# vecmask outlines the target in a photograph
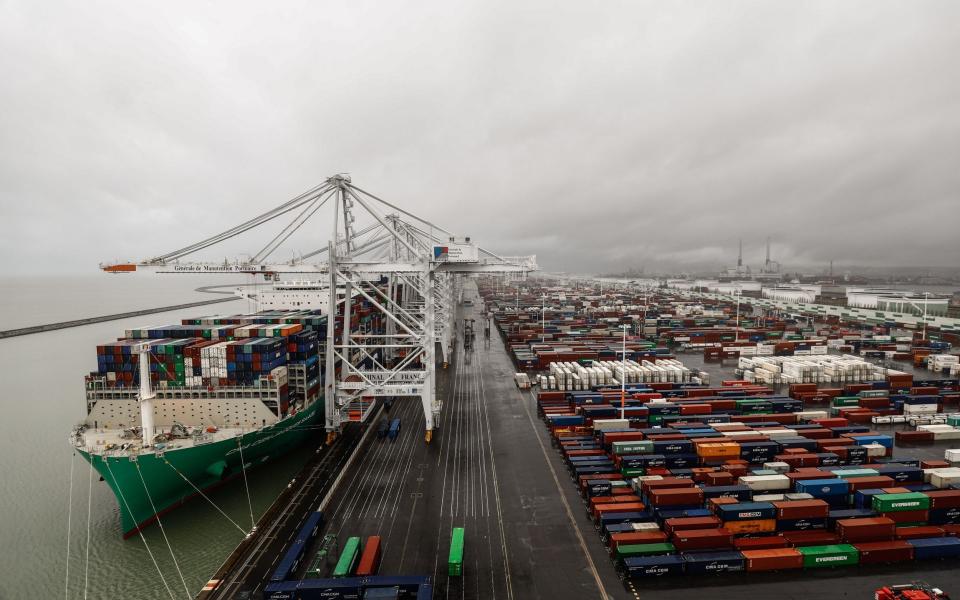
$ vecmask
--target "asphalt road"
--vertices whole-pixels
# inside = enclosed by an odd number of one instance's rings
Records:
[[[593,529],[583,534],[578,519],[585,519],[583,508],[566,471],[553,450],[541,421],[536,416],[533,400],[514,386],[512,365],[495,330],[485,344],[477,300],[476,307],[462,306],[460,317],[476,318],[477,338],[474,351],[465,352],[459,338],[454,363],[437,378],[444,404],[439,428],[430,446],[424,443],[422,409],[414,399],[395,402],[389,416],[402,418],[401,435],[394,441],[374,439],[337,490],[326,510],[328,523],[305,562],[313,558],[323,534],[335,533],[340,547],[349,536],[382,536],[381,575],[432,575],[435,598],[511,600],[574,598],[632,598],[616,575]],[[463,577],[448,577],[446,565],[452,528],[466,528]],[[465,298],[477,299],[475,286],[465,285]]]

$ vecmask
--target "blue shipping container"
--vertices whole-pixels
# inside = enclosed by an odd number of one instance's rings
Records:
[[[806,519],[784,520],[777,520],[776,530],[780,531],[796,531],[825,529],[827,520],[824,518],[819,519]]]
[[[914,546],[914,558],[918,560],[943,558],[960,556],[960,539],[950,536],[951,537],[929,538],[908,540],[909,543]]]
[[[831,479],[798,480],[795,485],[796,491],[798,492],[811,494],[815,498],[820,498],[824,496],[831,496],[841,494],[845,495],[849,493],[849,482],[843,479]]]
[[[745,570],[745,560],[741,552],[731,551],[722,552],[697,552],[683,553],[684,568],[687,574],[702,574],[726,572],[737,572]]]
[[[673,555],[668,555],[664,556],[636,557],[628,557],[624,559],[624,566],[629,577],[647,577],[669,575],[679,575],[683,573],[684,567],[684,561],[681,556]]]

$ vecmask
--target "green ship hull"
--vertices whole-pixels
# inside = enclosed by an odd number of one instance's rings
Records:
[[[199,495],[197,491],[211,489],[241,474],[241,448],[245,467],[249,469],[283,455],[313,436],[324,435],[318,425],[324,415],[322,399],[318,399],[302,411],[275,424],[229,439],[183,448],[168,450],[161,454],[147,453],[134,456],[105,456],[77,450],[92,465],[108,484],[116,497],[120,510],[122,531],[125,538],[133,535],[165,514]]]

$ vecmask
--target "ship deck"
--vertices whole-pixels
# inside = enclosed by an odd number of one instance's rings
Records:
[[[88,429],[81,436],[81,442],[76,447],[93,455],[106,456],[128,456],[154,453],[158,448],[144,449],[139,439],[123,438],[123,430],[117,429]],[[253,430],[236,428],[222,428],[213,433],[204,433],[202,438],[195,438],[191,437],[171,440],[162,447],[162,451],[172,451],[231,439]],[[115,447],[109,449],[110,444]],[[124,448],[125,443],[129,445]]]

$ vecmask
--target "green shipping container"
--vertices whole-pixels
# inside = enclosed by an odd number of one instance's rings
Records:
[[[925,494],[918,492],[911,493],[879,494],[872,497],[872,506],[875,511],[880,512],[892,512],[922,510],[928,510],[930,507],[930,498]]]
[[[832,402],[832,406],[837,407],[854,407],[859,406],[860,397],[855,396],[851,396],[843,397],[839,396],[834,398]]]
[[[623,468],[620,473],[625,477],[629,478],[632,477],[638,477],[644,475],[644,469],[640,468]]]
[[[345,544],[337,563],[332,574],[332,578],[343,578],[351,576],[355,570],[361,551],[361,541],[359,537],[350,537]]]
[[[948,416],[947,420],[947,424],[953,426],[960,426],[960,416]]]
[[[839,478],[846,479],[861,477],[875,477],[880,474],[874,469],[845,469],[843,470],[838,470],[834,471],[834,475]]]
[[[859,552],[855,547],[849,544],[840,544],[838,545],[816,546],[803,547],[797,548],[803,557],[803,564],[804,568],[816,568],[855,565],[859,563]]]
[[[465,533],[464,528],[453,528],[448,563],[448,575],[452,577],[455,576],[462,576],[463,564]]]
[[[625,442],[612,442],[612,452],[617,455],[640,454],[647,454],[653,452],[653,441],[627,441]]]
[[[652,543],[648,544],[619,544],[616,551],[616,558],[621,560],[627,557],[647,556],[671,554],[675,552],[675,548],[673,544],[669,543]]]

